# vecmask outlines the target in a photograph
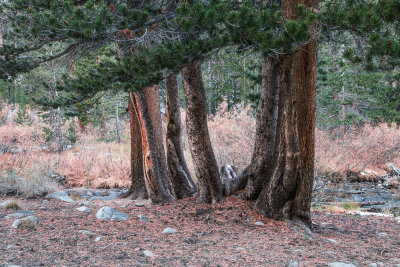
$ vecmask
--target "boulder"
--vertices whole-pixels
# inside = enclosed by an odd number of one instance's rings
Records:
[[[6,218],[23,218],[29,216],[34,215],[34,212],[25,210],[20,210],[20,211],[13,213],[7,215]]]
[[[97,211],[96,216],[99,220],[106,220],[123,221],[128,219],[129,217],[129,215],[122,213],[110,207],[106,206],[101,208]]]
[[[23,229],[21,228],[27,229],[31,229],[35,228],[38,222],[38,218],[34,216],[30,216],[22,219],[18,219],[13,222],[12,227],[16,229]]]
[[[58,191],[60,192],[56,192],[46,195],[45,198],[48,199],[56,199],[67,202],[72,203],[75,201],[64,191]]]

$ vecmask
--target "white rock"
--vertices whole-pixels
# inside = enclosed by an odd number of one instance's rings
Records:
[[[255,222],[255,225],[261,226],[266,225],[262,222],[259,221]]]
[[[99,220],[108,220],[123,221],[128,219],[129,217],[129,215],[122,213],[110,207],[106,206],[101,208],[97,211],[96,216]]]
[[[358,267],[352,264],[348,264],[340,262],[336,262],[332,263],[329,263],[328,266],[331,267]]]
[[[332,239],[326,239],[332,243],[338,244],[338,242],[336,240]]]
[[[91,209],[90,211],[90,208],[83,206],[79,207],[75,209],[82,212],[90,213]]]
[[[291,260],[288,266],[291,267],[298,267],[299,265],[297,261],[295,261]]]
[[[161,232],[164,234],[173,234],[177,232],[178,231],[173,228],[168,227],[166,228]]]
[[[58,191],[60,192],[56,192],[46,195],[45,198],[48,199],[56,199],[67,202],[72,203],[75,201],[64,191]]]
[[[100,242],[99,241],[103,239],[101,238],[103,237],[99,236],[97,237],[96,237],[94,241],[96,242]]]
[[[380,237],[384,237],[387,236],[387,233],[382,232],[380,233],[379,234]]]
[[[152,252],[148,250],[144,250],[143,253],[146,257],[151,257],[151,258],[155,257],[154,253],[152,253]]]

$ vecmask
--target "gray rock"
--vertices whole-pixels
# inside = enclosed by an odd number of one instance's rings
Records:
[[[148,221],[148,217],[142,215],[138,215],[139,219],[139,221]]]
[[[178,233],[176,232],[178,231],[173,228],[168,227],[166,228],[161,232],[164,234],[171,234]]]
[[[138,207],[143,207],[146,205],[142,203],[136,203],[135,206]]]
[[[106,220],[123,221],[128,219],[129,217],[129,215],[122,213],[110,207],[106,206],[101,208],[97,211],[96,216],[99,220]]]
[[[254,223],[256,224],[254,225],[263,226],[264,224],[265,223],[258,221]]]
[[[56,192],[46,195],[45,199],[56,199],[67,202],[72,203],[75,201],[64,191],[58,191],[60,192]]]
[[[24,221],[30,221],[35,226],[36,226],[38,222],[38,218],[34,216],[31,216],[27,217],[23,219],[18,219],[13,222],[12,227],[16,229],[21,228],[23,225]]]
[[[336,240],[332,239],[327,239],[329,242],[333,243],[338,244],[338,242]]]
[[[13,213],[7,215],[6,218],[23,218],[29,216],[34,215],[34,212],[25,210],[20,210],[20,211]]]
[[[91,209],[90,211],[90,208],[83,206],[79,207],[75,209],[82,212],[90,213]]]
[[[328,266],[331,267],[358,267],[352,264],[350,264],[339,262],[335,262],[333,263],[329,263]]]
[[[152,253],[152,252],[148,250],[144,250],[143,253],[146,257],[151,257],[152,258],[156,256]]]
[[[86,230],[81,230],[78,232],[91,237],[95,235],[96,235],[96,234],[90,231]]]
[[[96,237],[94,241],[96,242],[100,242],[99,241],[103,239],[101,238],[103,237],[99,236],[97,237]]]
[[[377,267],[379,266],[375,263],[371,263],[367,266],[372,267]]]
[[[297,261],[294,261],[292,260],[290,261],[288,266],[291,267],[298,267],[299,265]]]

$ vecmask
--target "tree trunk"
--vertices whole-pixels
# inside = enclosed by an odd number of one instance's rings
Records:
[[[144,171],[142,143],[142,136],[141,129],[139,121],[139,115],[135,106],[135,102],[134,93],[130,93],[129,96],[128,109],[130,121],[131,147],[131,186],[127,193],[122,196],[122,197],[134,200],[135,199],[144,199],[148,198],[148,195],[144,178]]]
[[[174,200],[173,194],[168,186],[169,180],[165,164],[160,153],[160,147],[157,143],[157,131],[154,130],[153,124],[148,104],[144,92],[135,92],[133,95],[133,103],[136,110],[141,131],[141,136],[143,160],[144,176],[145,183],[148,195],[154,203],[166,202]],[[147,89],[147,91],[151,91],[151,89]]]
[[[292,211],[292,216],[299,219],[311,227],[311,214],[310,214],[314,176],[315,142],[316,103],[317,52],[318,50],[317,36],[307,44],[296,51],[293,70],[294,74],[294,86],[297,104],[296,108],[298,116],[297,124],[299,134],[300,156],[302,171],[302,178],[297,183],[296,197]],[[308,7],[318,8],[318,0],[298,1],[298,4],[303,4]]]
[[[207,123],[206,106],[206,96],[201,71],[201,66],[197,60],[186,64],[182,71],[183,84],[187,106],[186,117],[186,123],[189,143],[192,156],[195,167],[195,172],[199,185],[199,192],[197,198],[197,202],[202,203],[213,203],[217,202],[223,198],[222,186],[220,180],[218,168],[211,144]]]
[[[245,199],[253,200],[257,199],[261,191],[266,184],[272,173],[276,131],[277,123],[280,80],[280,68],[281,60],[278,55],[268,56],[263,57],[262,68],[262,89],[258,106],[256,124],[256,132],[254,149],[251,161],[248,167],[240,175],[230,189],[232,193],[246,186],[242,194]]]
[[[293,54],[280,56],[281,60],[280,90],[279,111],[275,149],[274,166],[271,178],[265,186],[256,202],[255,209],[262,214],[275,219],[282,220],[291,218],[292,202],[293,204],[296,194],[297,180],[302,178],[301,173],[299,147],[296,112],[293,83],[293,78],[292,67],[294,58]]]
[[[312,190],[314,175],[315,137],[315,128],[316,106],[315,100],[316,86],[316,73],[317,41],[314,39],[305,46],[298,49],[294,55],[282,55],[282,60],[280,86],[279,108],[273,172],[271,178],[265,186],[256,202],[255,209],[266,216],[276,219],[289,219],[298,220],[311,228],[311,218],[310,213]],[[317,8],[318,1],[314,0],[308,1],[292,1],[284,0],[281,4],[287,18],[291,19],[295,18],[298,4],[303,4],[309,7]]]
[[[195,184],[192,179],[185,160],[182,146],[181,135],[182,128],[180,114],[179,93],[176,75],[171,75],[166,80],[167,108],[167,131],[166,135],[167,153],[168,172],[173,185],[176,196],[179,199],[192,196],[196,193],[197,189]]]

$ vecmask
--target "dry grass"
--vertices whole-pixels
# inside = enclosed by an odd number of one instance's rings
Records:
[[[0,177],[3,181],[8,179],[6,173],[11,170],[19,179],[9,180],[24,194],[38,195],[57,189],[57,183],[51,179],[51,173],[56,173],[67,176],[67,183],[72,186],[87,186],[97,188],[127,187],[130,183],[130,143],[128,122],[123,122],[123,142],[119,144],[115,142],[98,142],[100,135],[95,129],[88,127],[86,134],[80,134],[78,141],[72,149],[59,153],[45,152],[40,149],[44,141],[41,139],[43,122],[32,112],[33,124],[21,126],[13,122],[12,116],[16,114],[7,106],[2,108],[0,115],[0,147],[5,146],[23,149],[22,153],[0,153]],[[334,173],[338,176],[345,177],[348,172],[357,173],[363,172],[375,176],[385,174],[388,170],[386,164],[390,162],[399,168],[400,164],[400,130],[382,123],[375,128],[370,125],[348,130],[342,139],[333,140],[328,132],[317,129],[316,134],[316,172],[318,176]],[[209,118],[208,124],[215,154],[219,167],[229,163],[241,170],[250,162],[254,143],[255,117],[248,115],[250,110],[227,112],[223,105],[216,116]],[[194,174],[185,128],[183,132],[184,150],[189,168]],[[185,113],[182,109],[182,119],[184,125]]]

